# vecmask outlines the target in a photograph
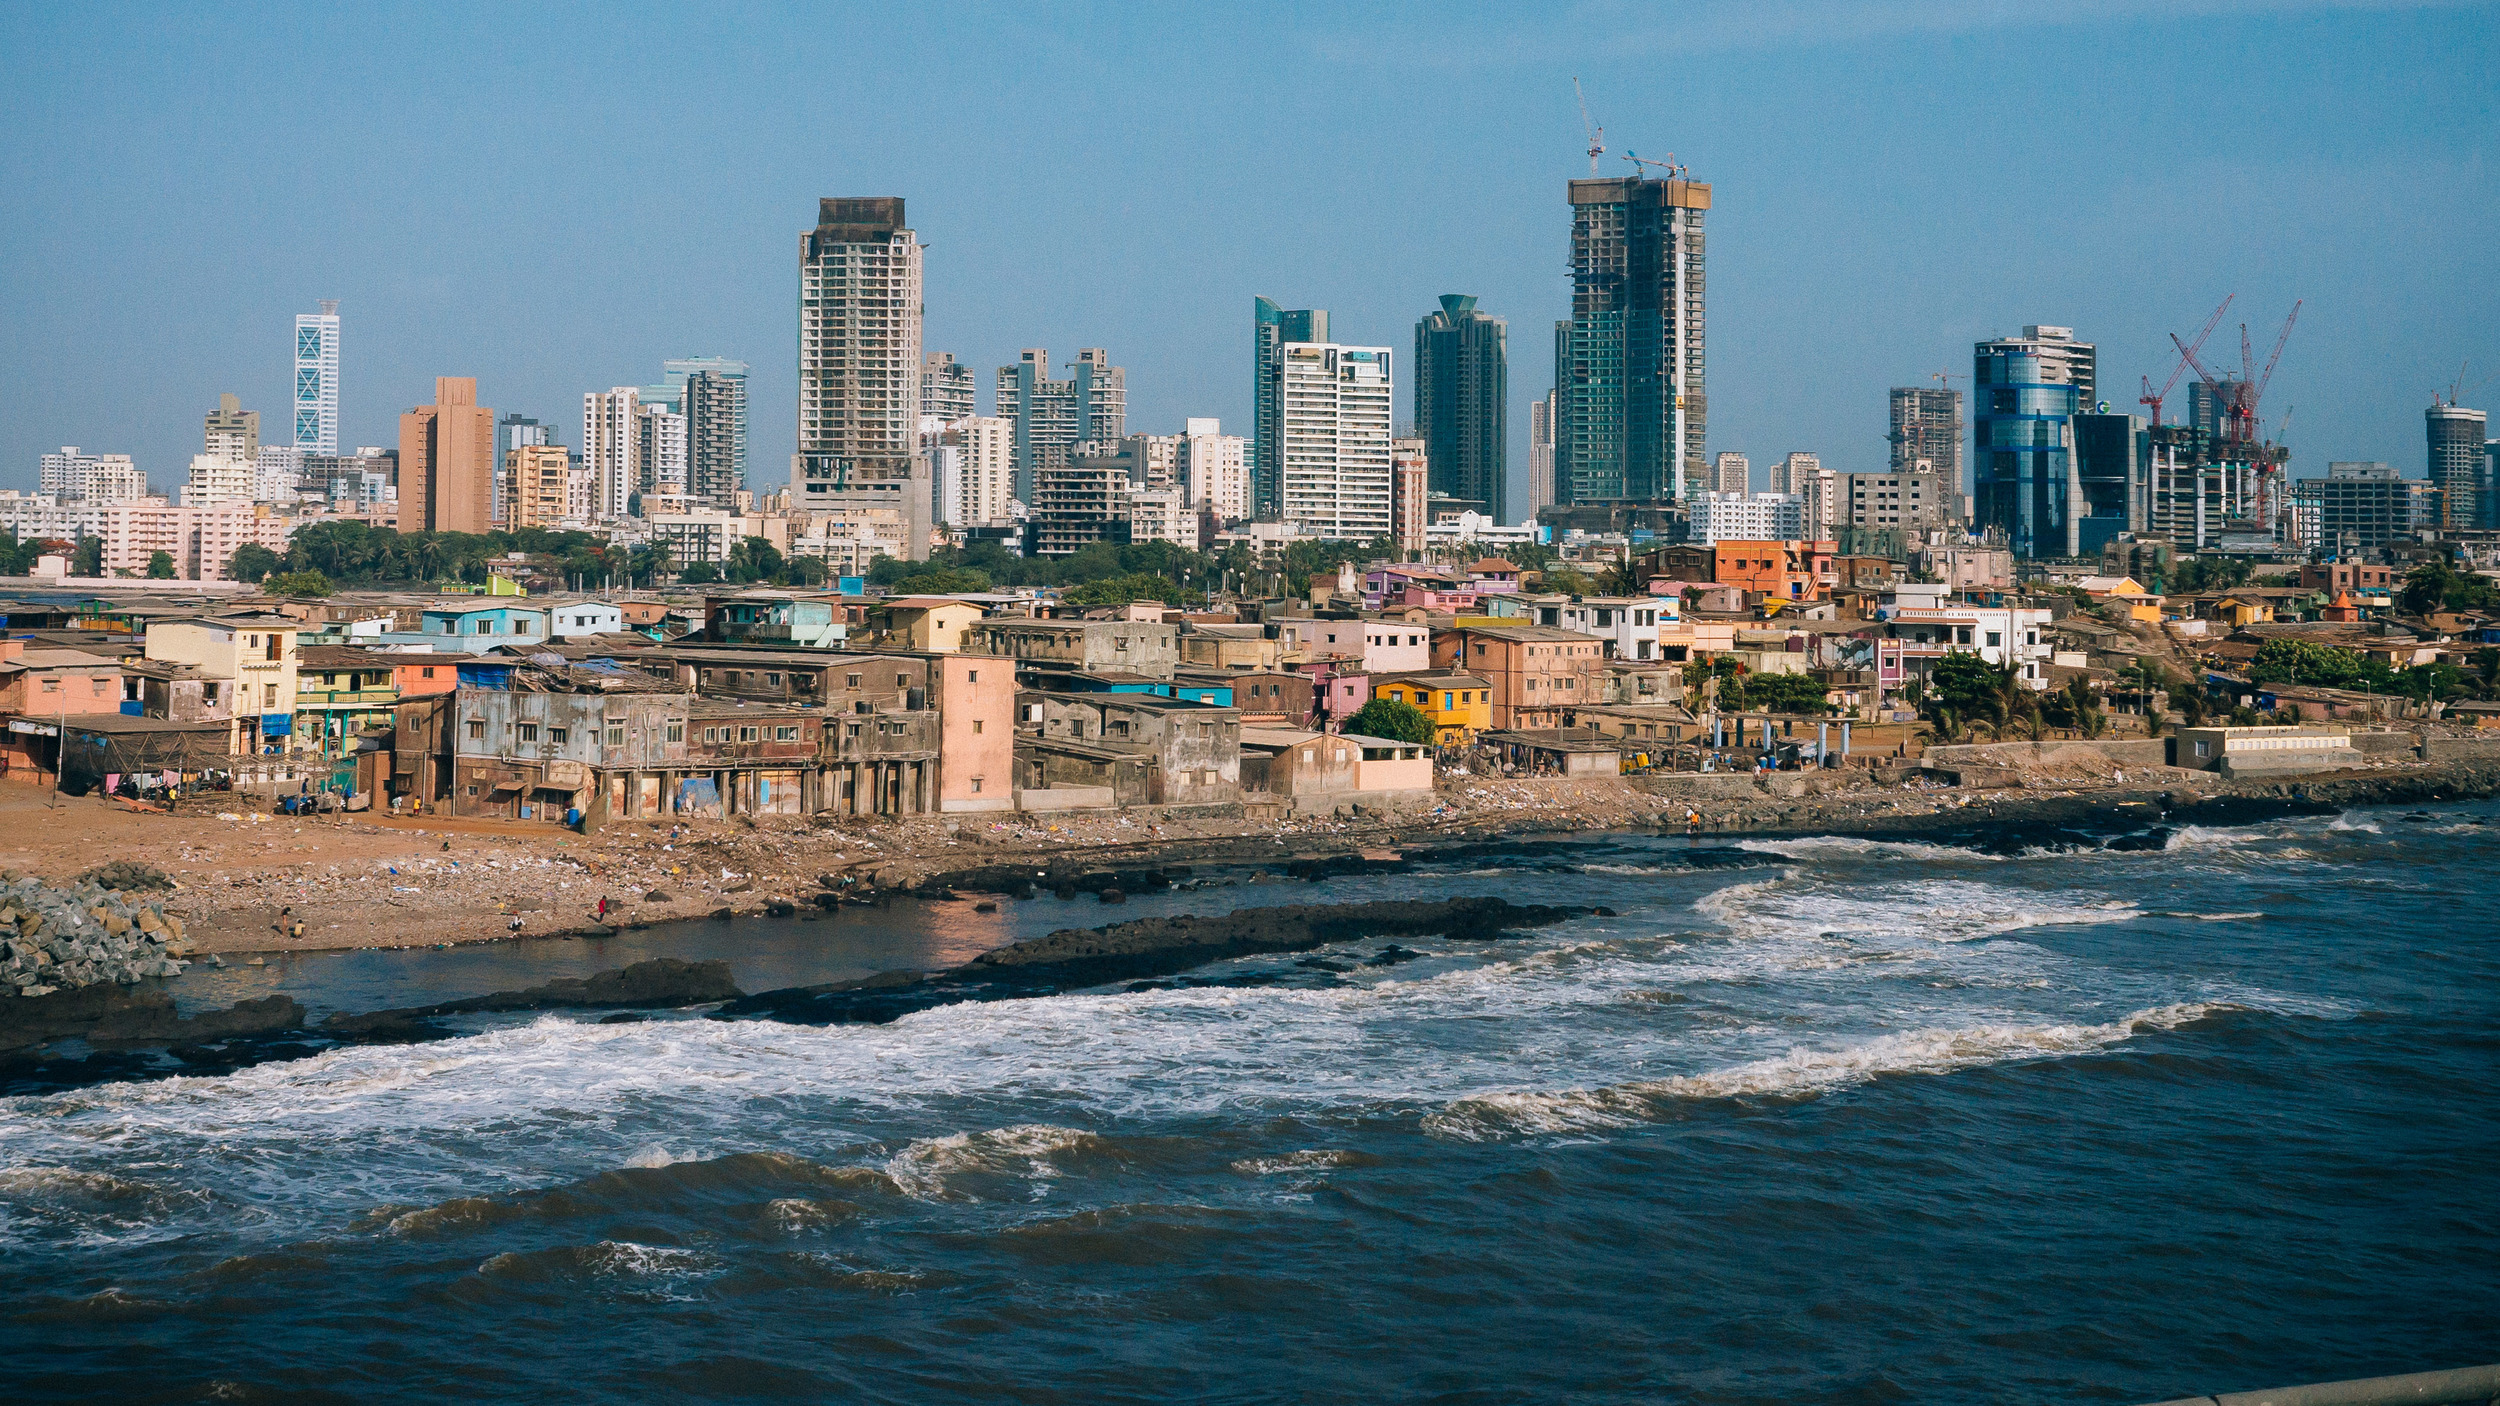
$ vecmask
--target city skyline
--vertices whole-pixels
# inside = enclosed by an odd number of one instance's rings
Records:
[[[1856,20],[1816,36],[1774,23],[1777,48],[1706,25],[1693,40],[1595,41],[1559,22],[1458,17],[1454,40],[1428,45],[1403,21],[1366,33],[1309,23],[1269,37],[1220,18],[1084,25],[1129,59],[1219,49],[1227,58],[1095,103],[1111,118],[1185,81],[1205,100],[1170,124],[1109,122],[1105,140],[1147,174],[1113,199],[992,178],[931,156],[896,119],[878,117],[834,151],[754,123],[762,106],[799,100],[797,60],[840,41],[850,22],[785,19],[792,55],[698,46],[670,71],[737,82],[741,93],[689,130],[737,140],[725,171],[705,140],[655,147],[659,168],[700,160],[722,199],[563,227],[487,193],[565,171],[596,125],[631,134],[662,120],[602,97],[558,123],[524,85],[491,86],[502,60],[430,97],[383,73],[341,99],[380,132],[356,138],[347,119],[289,158],[275,107],[201,82],[277,68],[213,25],[112,36],[74,16],[16,14],[0,23],[15,48],[80,53],[82,75],[141,95],[129,112],[64,102],[65,73],[43,70],[0,106],[32,141],[6,158],[27,199],[0,221],[13,250],[5,333],[20,362],[43,368],[0,430],[0,486],[33,488],[38,456],[68,443],[133,456],[156,484],[176,480],[198,418],[222,391],[284,423],[292,369],[275,328],[330,297],[356,322],[338,445],[391,444],[394,420],[446,365],[474,371],[503,404],[559,424],[583,392],[642,379],[651,363],[699,347],[753,363],[748,486],[768,487],[794,446],[787,239],[828,191],[889,191],[908,199],[928,245],[928,345],[987,369],[1027,346],[1113,345],[1131,374],[1131,427],[1170,434],[1190,415],[1254,422],[1238,367],[1239,301],[1263,289],[1290,305],[1332,308],[1340,341],[1394,346],[1439,293],[1462,286],[1520,327],[1568,315],[1566,180],[1587,175],[1569,77],[1583,74],[1618,177],[1623,148],[1675,153],[1714,188],[1709,445],[1764,460],[1804,446],[1844,473],[1883,469],[1886,391],[1958,365],[1971,343],[2052,322],[2098,344],[2113,411],[2224,291],[2257,323],[2310,299],[2268,403],[2300,407],[2292,471],[2314,477],[2332,460],[2385,460],[2419,476],[2421,410],[2464,361],[2500,364],[2483,224],[2494,178],[2474,161],[2481,88],[2442,80],[2489,67],[2489,6],[2387,12],[2318,7],[2284,19],[2224,7],[2174,21],[2122,10],[2096,20],[1911,23],[1843,5]],[[1445,126],[1420,164],[1383,139],[1262,152],[1221,136],[1221,125],[1258,105],[1257,77],[1288,61],[1318,63],[1353,80],[1416,86],[1455,66],[1498,78],[1505,100],[1476,111],[1428,101],[1390,125]],[[2072,158],[2071,135],[2012,135],[2004,168],[1855,169],[1887,149],[1975,156],[1965,113],[2020,90],[2003,64],[2045,34],[2080,68],[2126,69],[2080,116],[2093,154]],[[475,192],[390,170],[442,199],[420,234],[388,213],[374,156],[463,101],[482,144]],[[2002,196],[2015,159],[2054,149],[2075,175],[2073,217],[2039,226],[1979,212],[1969,196]],[[1021,77],[1008,94],[910,65],[893,83],[937,81],[977,134],[1074,93],[1081,75]],[[1203,213],[1173,199],[1209,170],[1235,186],[1274,180],[1289,166],[1307,199],[1289,213]],[[2222,41],[2279,75],[2289,95],[2195,93],[2191,51]],[[100,225],[169,199],[194,209],[203,237],[144,257]],[[1552,383],[1539,337],[1512,350],[1509,458],[1527,463],[1528,406]],[[977,72],[1024,44],[1072,58],[1083,39],[1008,22],[975,50]],[[389,31],[388,14],[317,21],[326,42],[367,63]],[[1671,104],[1645,81],[1684,44],[1703,47],[1694,82]],[[175,101],[202,105],[201,130],[164,140],[144,120]],[[1765,82],[1797,95],[1776,114],[1746,100]],[[511,61],[560,29],[521,21]],[[1817,131],[1863,106],[1874,132]],[[1904,238],[1837,240],[1831,229],[1900,228]],[[583,81],[588,54],[559,63],[560,93]],[[1316,231],[1352,219],[1365,237],[1323,243]],[[1788,393],[1795,369],[1812,373],[1814,397]],[[2401,228],[2357,216],[2401,207]],[[2410,82],[2383,82],[2401,53]]]

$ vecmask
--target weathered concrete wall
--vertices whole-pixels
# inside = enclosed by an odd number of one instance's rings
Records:
[[[2053,763],[2062,759],[2056,754],[2077,750],[2096,752],[2121,766],[2152,766],[2166,763],[2167,739],[2154,738],[2020,742],[1928,747],[1922,758],[1931,765],[1948,768],[1968,766],[2001,768]]]
[[[2425,761],[2500,761],[2500,739],[2425,737],[2421,750]]]
[[[1082,809],[1111,808],[1115,802],[1113,788],[1105,786],[1087,787],[1066,786],[1047,789],[1022,789],[1017,794],[1018,807],[1025,812],[1047,812]]]
[[[2421,735],[2410,731],[2392,731],[2388,732],[2355,732],[2350,735],[2350,747],[2366,756],[2378,758],[2416,752],[2421,741]]]

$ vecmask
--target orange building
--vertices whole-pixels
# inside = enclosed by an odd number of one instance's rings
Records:
[[[1821,599],[1816,575],[1802,559],[1797,544],[1774,540],[1723,540],[1713,544],[1713,582],[1749,592],[1759,592],[1770,599],[1797,602]]]
[[[1431,655],[1436,669],[1463,671],[1490,684],[1492,706],[1490,726],[1497,729],[1539,729],[1560,727],[1564,707],[1597,702],[1591,675],[1601,667],[1606,643],[1590,635],[1544,626],[1462,626],[1435,633]]]
[[[477,405],[474,377],[438,377],[435,403],[405,412],[400,419],[400,465],[398,529],[404,532],[427,530],[481,533],[492,530],[493,484],[497,460],[493,409]]]

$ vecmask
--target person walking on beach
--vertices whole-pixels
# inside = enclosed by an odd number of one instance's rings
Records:
[[[597,901],[596,912],[597,920],[604,925],[607,921],[610,904],[609,899],[604,895]]]

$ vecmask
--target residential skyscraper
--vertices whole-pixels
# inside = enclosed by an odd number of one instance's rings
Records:
[[[1560,398],[1556,440],[1556,491],[1562,502],[1680,499],[1703,475],[1707,432],[1705,216],[1711,201],[1711,186],[1679,179],[1600,178],[1571,180],[1573,316],[1556,328],[1556,378]]]
[[[663,362],[665,380],[681,389],[675,409],[685,417],[687,441],[687,492],[719,508],[730,508],[746,483],[748,426],[748,362],[718,356],[672,359]]]
[[[318,314],[299,314],[295,319],[295,382],[292,444],[308,453],[338,455],[339,425],[340,323],[337,300],[321,300]]]
[[[566,517],[570,450],[542,441],[507,446],[503,452],[503,515],[497,523],[508,530],[551,527]]]
[[[1487,514],[1502,522],[1509,519],[1507,468],[1507,321],[1476,310],[1474,296],[1447,293],[1439,298],[1441,308],[1418,321],[1415,335],[1414,424],[1424,443],[1429,472],[1429,491],[1484,504]]]
[[[1017,499],[1031,504],[1037,491],[1038,471],[1066,457],[1080,441],[1111,447],[1125,437],[1125,371],[1110,365],[1105,348],[1081,349],[1063,381],[1049,378],[1050,359],[1046,348],[1024,348],[1016,365],[997,368],[996,415],[1015,424],[1014,459]]]
[[[1229,522],[1248,518],[1252,512],[1247,438],[1223,433],[1219,418],[1188,418],[1185,422],[1176,469],[1182,483],[1188,488],[1190,504],[1202,513],[1212,513],[1220,520]]]
[[[1261,442],[1271,447],[1281,474],[1281,518],[1328,540],[1363,542],[1392,535],[1392,352],[1387,348],[1287,341],[1277,345],[1276,408]]]
[[[1558,394],[1550,388],[1547,394],[1532,404],[1529,434],[1528,521],[1533,522],[1540,510],[1555,502],[1554,463],[1554,431]]]
[[[936,519],[957,528],[1010,521],[1014,481],[1012,466],[1013,424],[1004,418],[967,415],[939,429],[937,457],[933,470],[937,496]]]
[[[1750,492],[1750,463],[1747,455],[1732,451],[1722,451],[1716,455],[1709,478],[1703,487],[1704,491],[1742,495]]]
[[[2093,344],[2077,342],[2071,328],[2032,324],[2018,337],[1978,342],[1974,349],[1973,464],[1976,526],[2004,530],[2017,557],[2077,556],[2084,504],[2073,466],[2075,416],[2094,399],[2096,351]]]
[[[900,197],[822,198],[818,226],[800,235],[800,303],[798,449],[792,460],[792,513],[889,509],[900,515],[912,560],[926,559],[934,504],[929,464],[919,445],[924,249],[907,223],[904,200]]]
[[[2442,528],[2469,528],[2485,525],[2490,510],[2478,491],[2485,461],[2488,418],[2486,412],[2436,400],[2426,411],[2429,480],[2440,488]]]
[[[585,393],[583,411],[582,462],[590,477],[589,513],[595,520],[606,521],[626,516],[632,496],[640,491],[642,480],[641,455],[640,389],[622,385],[605,392]]]
[[[260,441],[258,412],[242,410],[237,395],[229,393],[220,395],[219,406],[204,417],[204,453],[249,462],[257,460]]]
[[[414,408],[400,416],[399,530],[479,532],[490,531],[493,481],[498,460],[493,409],[476,404],[476,379],[468,377],[438,377],[435,403]]]
[[[943,426],[977,414],[975,377],[970,367],[957,362],[950,352],[934,352],[923,358],[921,376],[922,415],[935,419]]]
[[[1923,460],[1955,486],[1955,493],[1963,491],[1963,393],[1949,388],[1892,387],[1889,393],[1889,468],[1896,474],[1915,471],[1916,462]]]
[[[2290,485],[2300,545],[2338,557],[2372,551],[2413,538],[2419,531],[2440,526],[2441,491],[2431,480],[2403,478],[2394,467],[2381,462],[2332,461],[2324,478],[2297,479]]]
[[[688,424],[686,416],[671,405],[646,402],[636,405],[637,492],[682,497],[688,493]]]
[[[1799,485],[1808,476],[1820,469],[1819,455],[1806,451],[1793,451],[1770,467],[1768,491],[1775,494],[1790,494],[1803,492]]]
[[[41,493],[66,499],[73,498],[98,506],[131,501],[148,496],[148,482],[129,454],[84,454],[78,446],[65,446],[56,454],[41,455],[39,484]]]
[[[1275,349],[1286,343],[1325,343],[1329,341],[1329,312],[1321,309],[1286,310],[1264,295],[1254,298],[1254,389],[1250,463],[1253,492],[1252,515],[1272,521],[1280,515],[1282,499],[1280,462],[1271,443],[1271,424],[1278,410],[1277,387],[1279,364]]]

